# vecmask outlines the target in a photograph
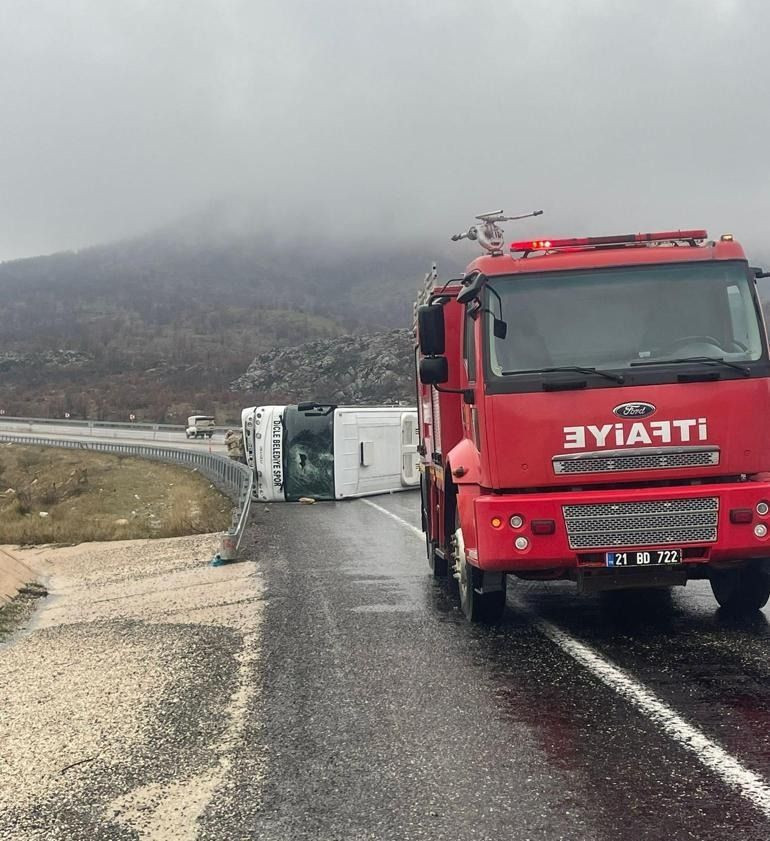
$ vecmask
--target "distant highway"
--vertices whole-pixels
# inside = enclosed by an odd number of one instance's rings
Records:
[[[42,419],[2,418],[0,422],[0,432],[16,433],[43,438],[81,439],[93,441],[128,443],[167,444],[176,448],[208,451],[219,454],[226,454],[227,450],[224,444],[224,433],[218,430],[211,439],[187,439],[181,427],[144,424],[131,425],[127,424],[103,424],[96,422],[51,421]]]

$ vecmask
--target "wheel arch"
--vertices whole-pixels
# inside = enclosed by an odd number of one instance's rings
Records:
[[[451,468],[447,467],[445,482],[446,503],[445,508],[445,522],[448,530],[447,535],[449,539],[455,528],[455,512],[457,511],[469,562],[474,565],[477,557],[477,528],[475,516],[475,499],[480,490],[478,485],[465,483],[461,484],[456,482],[451,474]]]

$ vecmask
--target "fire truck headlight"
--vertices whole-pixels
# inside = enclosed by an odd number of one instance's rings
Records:
[[[520,515],[512,515],[509,521],[512,528],[517,529],[522,527],[524,523],[524,518]]]
[[[754,533],[756,537],[761,538],[767,537],[768,530],[767,526],[761,523],[754,526]]]
[[[514,542],[515,548],[521,551],[525,550],[529,547],[529,542],[526,537],[521,536],[516,538]]]
[[[756,511],[758,515],[763,516],[767,515],[770,511],[770,507],[767,502],[761,500],[756,507]]]

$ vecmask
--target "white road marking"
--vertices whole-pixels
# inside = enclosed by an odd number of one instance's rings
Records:
[[[770,787],[765,779],[748,768],[719,745],[683,718],[650,690],[586,644],[579,641],[557,626],[532,615],[533,622],[543,635],[590,672],[603,683],[628,701],[681,746],[692,753],[701,763],[760,810],[766,817],[770,818]],[[423,532],[397,515],[363,498],[362,501],[399,523],[404,527],[422,538]]]
[[[552,623],[535,618],[535,624],[544,635],[614,691],[625,698],[679,744],[692,753],[703,764],[762,811],[766,816],[770,818],[770,788],[764,779],[749,769],[684,719],[651,691],[585,644],[578,641]]]
[[[421,539],[425,538],[422,530],[412,525],[402,518],[383,507],[365,498],[361,498],[360,501],[373,508],[396,521],[405,528],[412,532]]]

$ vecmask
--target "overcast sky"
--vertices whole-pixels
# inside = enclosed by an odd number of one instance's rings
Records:
[[[712,235],[731,230],[755,253],[770,252],[770,3],[754,0],[504,0],[477,3],[461,0],[0,0],[0,259],[80,247],[150,230],[220,198],[250,202],[256,225],[288,219],[296,206],[332,233],[368,231],[371,236],[427,236],[443,243],[480,211],[502,208],[511,213],[543,208],[548,215],[508,231],[513,236],[610,233],[707,225]]]

